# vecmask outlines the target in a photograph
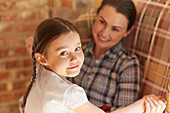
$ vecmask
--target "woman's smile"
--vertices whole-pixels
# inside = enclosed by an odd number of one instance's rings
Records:
[[[105,42],[110,41],[106,39],[99,35],[98,36],[99,40]]]

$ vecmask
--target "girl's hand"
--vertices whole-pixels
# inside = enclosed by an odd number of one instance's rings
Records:
[[[165,105],[166,101],[165,103],[163,101],[165,100],[160,100],[160,97],[152,96],[147,96],[149,97],[144,97],[145,99],[144,105],[145,107],[145,112],[143,113],[161,113],[165,110],[166,106],[166,103]]]
[[[26,40],[25,38],[25,45],[26,49],[30,56],[32,55],[32,48],[33,40],[33,36],[29,36]]]

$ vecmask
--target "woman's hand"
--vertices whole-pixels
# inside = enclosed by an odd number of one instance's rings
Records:
[[[158,97],[154,95],[150,95],[148,96],[143,97],[145,98],[145,100],[144,105],[145,109],[144,113],[163,113],[164,109],[165,111],[166,105],[166,101],[160,97]]]
[[[112,113],[163,113],[164,109],[165,111],[166,105],[166,101],[160,97],[153,95],[149,95],[145,96],[141,99],[133,103],[132,104],[122,108],[116,110],[111,112]]]
[[[25,45],[26,49],[30,56],[32,55],[32,48],[33,40],[33,36],[29,36],[26,40],[25,38]]]

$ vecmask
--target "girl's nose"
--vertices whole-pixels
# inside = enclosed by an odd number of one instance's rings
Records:
[[[76,55],[72,54],[71,57],[70,62],[73,63],[77,62],[77,58],[78,59]]]

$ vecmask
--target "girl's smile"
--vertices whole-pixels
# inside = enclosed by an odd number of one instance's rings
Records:
[[[75,66],[71,66],[66,69],[74,69],[79,67],[79,65],[73,65]]]

